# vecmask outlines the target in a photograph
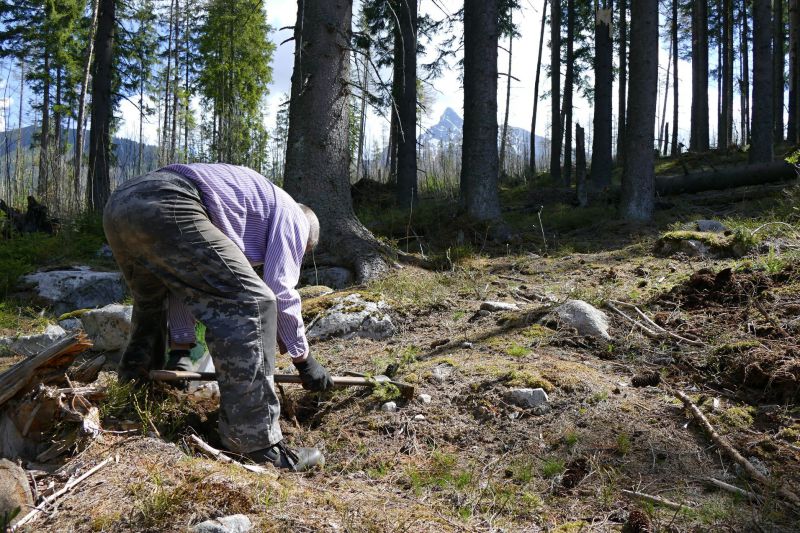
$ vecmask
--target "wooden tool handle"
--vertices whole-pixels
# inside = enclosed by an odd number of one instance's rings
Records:
[[[154,370],[150,372],[150,378],[155,381],[169,382],[190,380],[191,381],[207,381],[216,380],[216,374],[208,372],[202,373],[198,372],[159,370]],[[375,382],[364,377],[348,376],[334,376],[332,379],[336,387],[361,386],[369,386]],[[300,376],[295,374],[278,374],[273,376],[275,383],[290,384],[302,384]]]

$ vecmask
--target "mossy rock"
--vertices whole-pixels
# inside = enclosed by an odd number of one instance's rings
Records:
[[[680,230],[665,233],[657,242],[655,250],[658,254],[667,256],[682,253],[691,256],[723,258],[737,258],[745,256],[754,249],[757,243],[755,238],[747,232],[739,231],[729,234],[724,234],[707,232]]]
[[[323,285],[312,285],[310,286],[305,286],[298,289],[298,291],[302,299],[310,299],[328,295],[333,293],[335,291],[331,288]]]

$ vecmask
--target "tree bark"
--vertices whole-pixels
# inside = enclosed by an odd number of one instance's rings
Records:
[[[170,142],[170,162],[175,162],[177,139],[178,137],[177,132],[179,95],[178,92],[180,76],[180,68],[179,64],[180,50],[180,0],[175,0],[174,29],[174,60],[173,97]]]
[[[561,0],[552,0],[551,19],[551,91],[551,151],[550,172],[552,180],[557,183],[561,181],[561,161],[562,141],[560,109],[560,54],[561,40],[560,36],[561,26]]]
[[[692,89],[690,150],[697,152],[704,152],[709,150],[709,116],[708,83],[709,66],[708,49],[708,7],[707,0],[697,0],[692,2]]]
[[[568,0],[567,5],[567,58],[563,107],[564,105],[564,157],[563,182],[565,187],[570,187],[572,179],[572,151],[573,147],[572,138],[573,101],[575,64],[574,49],[575,25],[575,7],[574,0]]]
[[[784,139],[784,101],[785,79],[784,69],[785,67],[785,46],[784,5],[783,0],[774,0],[773,9],[773,102],[774,137],[775,142],[782,142]]]
[[[754,41],[753,50],[753,142],[749,151],[749,163],[767,163],[773,160],[773,142],[774,128],[772,98],[772,52],[771,47],[772,17],[770,2],[766,1],[754,1],[753,6],[753,37]]]
[[[598,8],[596,12],[595,29],[595,81],[591,173],[591,184],[595,190],[604,190],[610,186],[613,167],[612,150],[612,127],[613,73],[613,44],[611,32],[612,9]]]
[[[544,40],[544,36],[546,28],[546,17],[548,0],[544,0],[539,43],[538,57],[536,71],[531,128],[529,172],[532,179],[535,176],[537,167],[536,156],[536,127],[539,97],[539,90],[543,50]]]
[[[749,44],[749,29],[747,9],[747,2],[744,2],[741,12],[741,48],[740,55],[741,75],[742,81],[740,87],[741,102],[740,106],[741,124],[741,146],[748,144],[750,137],[750,85]]]
[[[671,154],[673,157],[679,154],[678,145],[679,95],[679,90],[678,61],[679,57],[678,42],[678,0],[673,0],[672,11],[672,21],[671,34],[673,50],[673,108],[671,150]]]
[[[498,21],[498,0],[465,0],[464,7],[464,112],[461,181],[461,199],[468,216],[478,221],[492,221],[500,219],[500,206],[498,193],[497,100],[498,71],[497,66],[497,50],[499,34]]]
[[[321,224],[321,249],[316,262],[342,265],[351,268],[359,282],[373,278],[389,268],[390,262],[385,256],[386,249],[358,220],[353,211],[350,189],[349,114],[349,58],[352,9],[352,1],[299,0],[297,21],[294,27],[296,49],[292,79],[285,177],[285,188],[295,199],[308,205],[316,212]]]
[[[664,87],[663,104],[661,116],[661,121],[658,132],[657,144],[661,153],[666,155],[666,138],[665,131],[667,106],[669,93],[671,68],[672,64],[672,47],[670,46],[667,65],[667,69],[665,77]]]
[[[576,193],[579,206],[585,208],[588,204],[588,195],[586,179],[587,172],[586,167],[585,138],[585,134],[584,130],[581,126],[576,124]]]
[[[90,210],[97,212],[102,211],[110,195],[111,124],[113,110],[112,105],[112,69],[114,49],[115,17],[116,0],[99,0],[98,28],[95,37],[96,56],[92,81],[92,102],[89,156],[89,174],[87,182],[87,205]]]
[[[621,162],[624,158],[627,95],[627,71],[628,65],[627,42],[628,37],[627,32],[627,22],[628,0],[620,0],[620,4],[619,24],[620,22],[619,39],[619,86],[618,105],[619,109],[618,114],[617,151],[617,161]]]
[[[84,131],[83,127],[86,108],[86,98],[88,90],[89,79],[93,62],[94,40],[97,27],[98,13],[98,0],[92,0],[92,20],[88,37],[85,51],[80,93],[78,104],[78,114],[76,122],[76,131],[73,161],[74,167],[74,194],[77,202],[81,198],[80,191],[80,179],[82,171],[83,161],[83,157]]]
[[[49,148],[50,134],[50,55],[49,51],[44,50],[44,65],[43,94],[42,105],[42,119],[40,139],[39,170],[37,185],[37,192],[39,197],[46,200],[49,182],[50,158]]]
[[[395,3],[395,11],[399,19],[400,53],[395,52],[394,62],[400,62],[400,84],[397,104],[398,108],[397,165],[397,204],[404,209],[410,209],[417,202],[417,161],[416,157],[417,125],[417,76],[416,71],[417,55],[417,0],[403,0]]]
[[[659,195],[672,195],[694,193],[709,190],[722,190],[730,188],[763,184],[797,179],[798,174],[794,166],[784,161],[780,160],[768,163],[721,168],[708,172],[689,174],[678,176],[660,176],[656,178],[656,189]]]
[[[162,164],[171,163],[169,155],[169,123],[171,115],[170,110],[170,103],[171,69],[173,38],[173,21],[175,0],[170,0],[168,40],[168,44],[166,52],[167,60],[165,75],[164,108],[164,116],[162,132],[162,145],[160,148],[160,161]],[[224,159],[218,155],[218,161]],[[220,140],[222,129],[220,126]],[[221,139],[219,144],[222,144]],[[218,145],[218,152],[220,148]]]
[[[722,99],[721,120],[719,142],[719,148],[726,149],[730,147],[732,143],[733,105],[733,23],[732,0],[723,0],[722,5],[723,12],[722,41]]]
[[[790,51],[789,49],[790,62],[789,75],[790,81],[787,140],[792,144],[796,144],[800,138],[798,124],[798,112],[800,112],[800,105],[797,104],[800,97],[800,0],[789,0]]]
[[[658,77],[658,39],[659,35],[658,12],[658,0],[636,0],[631,7],[631,41],[637,45],[631,49],[630,60],[630,90],[628,100],[628,118],[626,128],[626,140],[622,187],[621,211],[624,219],[636,221],[649,221],[652,217],[654,209],[655,178],[654,165],[654,132]]]
[[[22,123],[23,119],[25,79],[25,58],[20,56],[20,82],[17,129],[18,127],[18,135],[16,149],[15,172],[15,178],[10,188],[10,192],[9,203],[13,203],[17,195],[18,186],[17,181],[21,184],[24,173],[22,167],[23,160],[22,153],[23,155],[22,146],[23,140]]]
[[[508,124],[510,105],[512,70],[513,46],[513,32],[509,37],[508,60],[506,78],[506,93],[504,119],[503,124],[500,142],[500,150],[499,159],[500,157],[499,169],[501,177],[507,176],[505,163],[506,159]],[[510,9],[510,19],[509,23],[513,25],[513,9]]]

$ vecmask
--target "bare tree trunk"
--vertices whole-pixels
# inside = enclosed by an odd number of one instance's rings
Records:
[[[800,0],[789,0],[789,24],[790,28],[789,73],[790,84],[789,99],[787,140],[792,144],[796,144],[800,139],[800,124],[798,114],[800,111],[800,78]]]
[[[365,136],[365,116],[367,96],[369,92],[369,79],[368,66],[370,61],[369,56],[366,58],[362,58],[363,66],[363,77],[361,91],[361,99],[359,125],[359,137],[356,173],[356,180],[361,179],[361,170],[363,159],[363,152]],[[363,53],[369,54],[369,48]]]
[[[753,79],[753,142],[749,152],[749,163],[770,163],[773,158],[773,142],[774,128],[772,98],[772,52],[771,47],[772,17],[770,2],[764,1],[755,1],[753,5],[754,70]]]
[[[23,155],[22,147],[23,141],[23,124],[22,126],[24,104],[25,74],[25,60],[23,56],[20,59],[20,84],[18,114],[18,136],[16,149],[15,178],[12,188],[11,195],[9,203],[13,203],[16,197],[24,175],[24,171],[22,167],[23,161],[22,155]]]
[[[507,146],[508,120],[509,116],[512,72],[513,35],[513,34],[509,37],[508,60],[506,79],[506,96],[504,118],[501,137],[500,152],[499,156],[500,158],[499,169],[501,177],[506,177],[507,175],[505,162]],[[510,9],[510,24],[513,24],[513,9]]]
[[[653,216],[655,195],[654,148],[653,142],[658,78],[658,0],[636,0],[631,7],[631,41],[637,45],[631,48],[630,63],[630,89],[628,101],[628,117],[626,131],[626,147],[623,171],[621,209],[624,218],[635,221],[649,221]]]
[[[560,36],[561,26],[561,0],[552,0],[551,27],[551,107],[551,152],[550,171],[551,177],[557,184],[561,179],[561,143],[562,139],[560,110],[560,54],[561,40]]]
[[[39,165],[39,173],[37,185],[37,193],[39,197],[46,200],[49,183],[50,157],[49,145],[50,137],[50,87],[51,83],[50,76],[50,51],[44,50],[44,69],[41,131],[40,142]]]
[[[708,151],[710,143],[709,136],[709,108],[708,87],[709,61],[708,48],[709,44],[708,35],[708,7],[707,0],[697,0],[692,2],[692,89],[690,149],[697,152],[703,152]]]
[[[671,149],[671,154],[673,157],[679,154],[678,145],[679,95],[679,90],[678,61],[679,57],[678,42],[678,0],[673,0],[672,9],[672,20],[671,35],[673,51],[673,109]]]
[[[741,15],[741,42],[740,61],[742,73],[741,72],[742,82],[740,88],[741,102],[740,106],[741,124],[741,144],[744,145],[749,142],[750,134],[749,130],[750,126],[750,77],[749,54],[749,28],[746,3],[742,6]]]
[[[176,156],[178,115],[179,99],[179,92],[180,68],[179,64],[180,44],[180,0],[175,0],[174,27],[174,64],[173,97],[170,142],[170,162],[174,162]]]
[[[588,195],[586,179],[587,172],[586,167],[585,138],[585,134],[584,130],[580,125],[576,124],[576,193],[579,206],[585,208],[588,204]]]
[[[400,61],[401,79],[397,103],[398,111],[397,161],[397,201],[400,208],[409,209],[416,205],[418,184],[416,150],[417,142],[417,54],[417,0],[404,0],[396,3],[396,10],[400,26],[397,30],[400,37],[400,54],[395,53],[395,62]]]
[[[664,87],[663,104],[661,116],[661,121],[658,132],[658,137],[657,141],[660,151],[664,154],[666,154],[666,150],[661,150],[662,145],[666,146],[665,142],[666,140],[664,135],[665,129],[667,105],[669,94],[670,77],[672,61],[672,47],[670,47],[665,78]]]
[[[722,91],[722,121],[719,148],[726,149],[731,146],[732,142],[733,108],[733,23],[732,0],[723,0],[723,30]]]
[[[464,9],[464,113],[461,180],[461,201],[468,215],[475,220],[491,221],[500,219],[500,207],[498,191],[497,102],[497,50],[499,34],[498,23],[498,0],[465,0]]]
[[[564,131],[565,136],[564,149],[564,185],[570,188],[572,179],[572,128],[573,106],[574,80],[575,63],[574,50],[575,20],[575,9],[574,0],[568,0],[567,5],[568,14],[567,19],[567,58],[564,94]]]
[[[87,182],[87,205],[90,210],[97,212],[102,211],[110,195],[111,124],[112,116],[112,70],[114,49],[115,15],[116,0],[99,0],[98,28],[95,37],[96,58],[92,80],[92,104],[89,161],[89,174]]]
[[[537,62],[533,103],[533,109],[531,127],[530,150],[529,173],[532,179],[535,176],[537,167],[536,156],[536,127],[539,98],[539,89],[541,70],[544,40],[544,36],[546,27],[546,17],[548,0],[544,0],[543,6],[539,45],[538,58]]]
[[[784,5],[783,0],[774,0],[773,7],[774,11],[773,16],[773,107],[774,133],[774,140],[779,143],[784,140],[784,102],[785,80],[784,67],[785,69],[785,31],[783,13],[784,15]]]
[[[620,12],[619,19],[620,23],[619,38],[619,89],[618,108],[617,157],[618,164],[624,159],[625,147],[626,110],[627,102],[628,60],[627,43],[627,22],[628,0],[620,0]]]
[[[190,42],[191,36],[190,5],[189,0],[185,1],[185,21],[186,25],[184,29],[184,67],[185,71],[184,76],[184,91],[185,95],[183,135],[184,133],[184,162],[189,163],[189,134],[190,102],[191,98],[190,91]]]
[[[320,249],[316,256],[317,263],[340,264],[353,269],[359,282],[375,277],[389,268],[390,263],[384,255],[386,250],[358,220],[353,211],[350,189],[349,114],[349,60],[352,1],[298,0],[298,17],[294,29],[296,49],[292,82],[285,178],[285,188],[295,199],[308,205],[315,211],[320,221],[322,230]]]
[[[594,190],[604,190],[610,186],[613,168],[612,151],[612,137],[613,63],[613,42],[611,32],[612,8],[598,8],[596,12],[595,29],[595,92],[592,145],[591,182]]]
[[[170,0],[168,44],[166,54],[167,58],[167,62],[165,74],[164,109],[164,116],[162,132],[162,146],[160,147],[161,159],[162,164],[171,162],[169,155],[169,142],[168,134],[171,115],[170,110],[170,101],[171,67],[173,39],[173,31],[174,27],[173,22],[175,0]]]

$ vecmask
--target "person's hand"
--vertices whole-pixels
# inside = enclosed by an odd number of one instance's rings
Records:
[[[333,387],[333,381],[327,370],[315,360],[311,354],[309,353],[306,359],[302,361],[297,361],[293,362],[299,373],[302,383],[303,389],[314,391],[322,391],[327,390]]]

